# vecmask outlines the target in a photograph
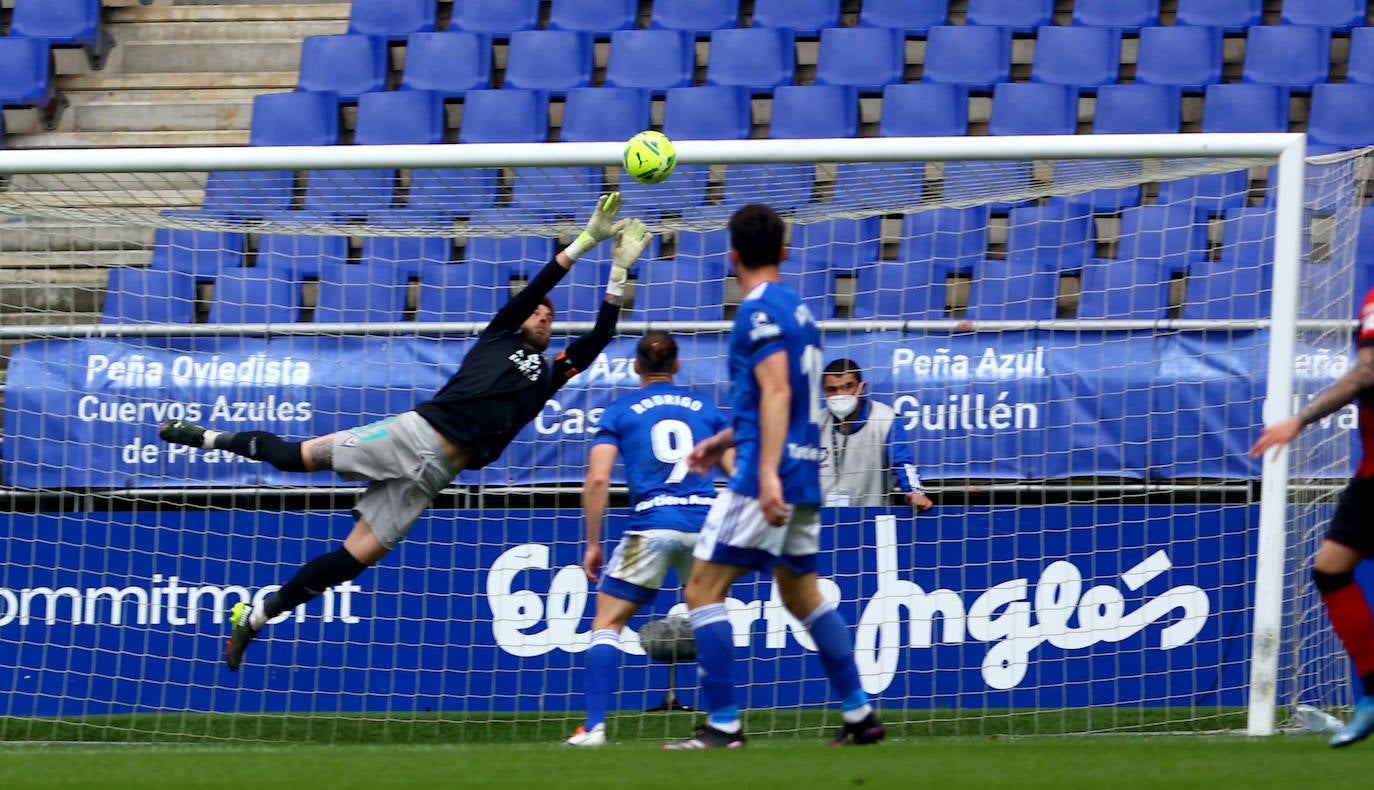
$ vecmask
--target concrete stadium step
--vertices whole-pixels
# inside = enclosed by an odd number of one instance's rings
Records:
[[[140,225],[97,226],[60,220],[47,220],[32,218],[13,218],[0,223],[0,268],[6,265],[7,253],[11,253],[10,262],[26,261],[29,253],[44,253],[100,250],[143,251],[151,250],[155,228]]]
[[[6,134],[6,141],[9,148],[27,149],[146,147],[239,146],[249,144],[249,134],[248,130],[210,130],[202,131],[85,132],[81,131],[33,132],[22,134]]]
[[[245,41],[214,39],[171,41],[141,41],[128,42],[120,46],[118,69],[124,72],[154,73],[163,72],[227,72],[296,71],[299,67],[302,42],[301,38],[276,38]]]
[[[193,131],[209,129],[249,129],[254,98],[265,91],[257,88],[227,88],[191,91],[141,90],[114,90],[99,92],[67,93],[71,105],[67,110],[72,130],[86,132],[161,131]]]

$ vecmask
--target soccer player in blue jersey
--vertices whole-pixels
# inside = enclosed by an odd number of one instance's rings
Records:
[[[605,721],[620,664],[619,637],[631,617],[658,593],[670,568],[676,568],[679,579],[687,580],[698,532],[716,493],[709,471],[700,475],[688,469],[687,456],[698,441],[727,428],[727,420],[715,405],[672,383],[679,368],[678,347],[671,334],[660,330],[648,332],[637,345],[634,369],[640,378],[641,389],[606,406],[590,454],[583,496],[587,535],[583,566],[588,579],[599,584],[590,645],[586,658],[586,721],[565,743],[570,746],[597,747],[605,743]],[[623,459],[631,509],[628,526],[602,575],[601,535],[612,469],[619,454]],[[728,475],[732,470],[733,451],[722,456],[721,466]]]
[[[809,630],[833,689],[842,702],[843,725],[831,745],[876,743],[886,734],[859,680],[848,623],[819,591],[815,569],[820,527],[819,426],[821,421],[823,360],[819,329],[795,291],[781,283],[780,264],[785,258],[784,223],[770,207],[753,203],[736,211],[729,221],[730,257],[743,294],[729,341],[729,372],[732,385],[732,426],[697,444],[687,459],[693,471],[709,470],[729,447],[736,448],[736,470],[710,510],[693,554],[696,559],[685,592],[695,639],[701,685],[708,712],[707,720],[692,737],[664,745],[668,749],[736,748],[745,744],[733,680],[733,633],[724,600],[733,582],[748,571],[771,569],[785,608]]]

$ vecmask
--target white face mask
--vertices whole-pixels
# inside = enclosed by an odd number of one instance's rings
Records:
[[[830,412],[838,419],[844,419],[854,413],[858,405],[858,395],[835,395],[826,397],[826,405]]]

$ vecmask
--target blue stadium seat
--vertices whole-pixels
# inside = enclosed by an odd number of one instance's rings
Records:
[[[150,268],[183,272],[198,276],[215,275],[225,269],[242,267],[244,258],[244,234],[240,232],[208,231],[167,228],[163,227],[155,231]]]
[[[968,133],[968,90],[961,85],[938,83],[905,83],[884,87],[879,130],[880,136],[962,136]]]
[[[258,146],[333,145],[339,141],[339,112],[337,95],[329,91],[261,94],[254,98],[249,145]],[[275,171],[214,171],[207,177],[203,209],[214,214],[253,217],[290,209],[294,198],[296,175],[292,170]]]
[[[1260,24],[1262,17],[1264,0],[1177,0],[1176,24],[1219,28],[1228,33],[1243,33],[1251,26]]]
[[[407,40],[405,62],[402,74],[401,89],[435,90],[447,99],[460,98],[468,91],[489,88],[491,83],[492,61],[492,40],[489,34],[452,31],[413,33]]]
[[[947,272],[939,265],[921,265],[901,262],[877,260],[861,266],[857,269],[851,317],[855,319],[888,320],[941,320],[945,318],[946,287]]]
[[[1083,268],[1080,297],[1077,317],[1081,319],[1160,320],[1167,318],[1169,309],[1170,271],[1157,261],[1143,260],[1095,260]]]
[[[904,263],[937,263],[943,265],[949,273],[967,273],[986,256],[988,247],[988,226],[990,211],[986,205],[966,208],[938,208],[904,215],[897,259]]]
[[[1374,84],[1374,27],[1358,27],[1351,31],[1346,77],[1346,81],[1351,83]]]
[[[1374,207],[1368,206],[1363,206],[1358,209],[1359,214],[1355,258],[1360,264],[1374,266]]]
[[[776,27],[790,29],[799,36],[817,37],[824,28],[837,28],[840,23],[841,0],[755,0],[752,25],[762,27]]]
[[[918,205],[922,200],[924,191],[924,164],[920,162],[888,162],[884,163],[842,163],[836,167],[833,200],[834,206],[850,208],[882,208],[891,209],[893,196],[898,196],[910,206]]]
[[[770,137],[776,139],[821,138],[840,138],[857,136],[859,125],[859,105],[857,93],[850,87],[839,85],[818,85],[782,86],[774,90],[769,133]]]
[[[747,90],[736,86],[693,86],[669,90],[666,95],[664,110],[664,133],[674,139],[745,139],[749,137],[752,120],[750,98]]]
[[[1283,0],[1281,8],[1280,20],[1282,24],[1322,26],[1342,31],[1367,23],[1368,7],[1366,0]]]
[[[417,322],[447,322],[462,321],[487,322],[509,296],[507,283],[504,292],[498,284],[498,268],[495,264],[472,263],[427,263],[422,266],[420,294],[416,317]]]
[[[804,163],[773,163],[769,164],[733,164],[726,166],[725,189],[722,205],[726,207],[736,207],[750,203],[765,203],[781,211],[796,209],[813,201],[815,166]]]
[[[1043,206],[1025,206],[1014,208],[1009,212],[1007,240],[1007,261],[1026,263],[1049,271],[1069,271],[1081,269],[1092,257],[1095,243],[1093,217],[1084,210],[1060,203]]]
[[[593,67],[593,39],[590,34],[574,31],[548,30],[526,30],[513,32],[510,37],[503,88],[543,90],[554,96],[564,96],[569,89],[590,85]]]
[[[616,31],[634,28],[637,22],[638,0],[551,0],[548,29],[578,31],[602,35]]]
[[[1181,92],[1173,86],[1131,84],[1127,85],[1107,85],[1098,89],[1095,105],[1094,133],[1105,134],[1149,133],[1178,133],[1181,129]]]
[[[1374,84],[1327,84],[1314,86],[1308,123],[1309,153],[1314,154],[1374,145]]]
[[[750,91],[746,88],[731,86],[694,86],[670,89],[665,98],[663,132],[673,139],[745,139],[750,135],[751,117]],[[704,165],[678,165],[671,179],[659,185],[646,185],[627,179],[621,179],[620,187],[626,206],[635,206],[635,211],[651,214],[671,213],[679,214],[701,205],[704,199],[710,169]]]
[[[1202,132],[1287,132],[1289,128],[1289,92],[1284,86],[1267,84],[1222,84],[1209,86],[1205,92],[1202,123]]]
[[[1038,27],[1053,24],[1054,0],[968,0],[967,18],[966,25],[996,26],[1009,28],[1018,33],[1031,33]]]
[[[1241,80],[1248,82],[1280,85],[1290,89],[1309,90],[1313,85],[1327,82],[1330,75],[1331,32],[1327,28],[1295,25],[1253,26],[1248,32]]]
[[[1199,216],[1217,216],[1228,210],[1244,206],[1248,199],[1249,178],[1247,170],[1239,169],[1222,173],[1179,178],[1163,181],[1158,186],[1157,203],[1161,205],[1186,204]]]
[[[1159,24],[1160,0],[1075,0],[1073,10],[1072,23],[1077,25],[1111,27],[1130,30]]]
[[[649,127],[650,123],[651,95],[648,91],[635,88],[587,87],[570,90],[565,103],[560,139],[565,142],[622,141]]]
[[[207,321],[212,324],[273,323],[293,323],[299,320],[301,308],[301,287],[298,281],[265,276],[251,268],[238,271],[227,271],[216,277]]]
[[[1136,73],[1136,83],[1173,85],[1190,92],[1201,92],[1206,85],[1221,82],[1222,70],[1222,32],[1214,28],[1175,26],[1154,26],[1140,29]]]
[[[11,36],[43,40],[50,46],[70,46],[83,48],[91,69],[103,69],[110,49],[114,46],[114,39],[105,29],[101,12],[102,8],[100,0],[15,0],[9,32]]]
[[[339,141],[339,114],[337,94],[329,91],[300,91],[302,92],[262,94],[254,96],[250,136],[250,146],[333,145]]]
[[[865,0],[861,6],[859,24],[866,27],[882,27],[898,29],[906,36],[926,36],[932,27],[946,25],[948,21],[949,9],[949,0]]]
[[[1121,34],[1118,29],[1105,27],[1046,26],[1038,31],[1030,79],[1034,82],[1068,85],[1089,90],[1105,85],[1115,84],[1118,80],[1120,68]]]
[[[1207,225],[1199,221],[1191,206],[1184,204],[1129,207],[1123,210],[1120,216],[1117,256],[1120,260],[1158,263],[1172,273],[1184,273],[1201,261],[1207,250]]]
[[[68,101],[60,95],[53,77],[53,58],[49,46],[45,41],[14,36],[0,38],[0,105],[7,107],[31,107],[37,109],[43,126],[46,130],[56,130],[62,111]]]
[[[297,282],[309,278],[319,278],[323,268],[344,264],[347,260],[349,243],[348,238],[341,235],[327,235],[272,233],[264,233],[259,236],[255,268],[248,270],[256,275]]]
[[[161,268],[118,267],[110,269],[102,307],[102,323],[109,324],[162,323],[190,323],[194,321],[196,278],[191,272]]]
[[[1223,233],[1220,259],[1221,263],[1242,267],[1261,267],[1272,266],[1274,255],[1275,216],[1273,207],[1254,206],[1230,210],[1225,213],[1223,220]]]
[[[604,300],[605,286],[610,270],[608,256],[600,259],[580,259],[551,295],[555,302],[557,318],[561,321],[595,321]],[[632,269],[630,277],[634,278],[647,266],[642,261]],[[595,247],[593,253],[604,246],[608,254],[610,244]],[[645,258],[651,257],[646,253]]]
[[[436,237],[406,236],[368,236],[363,238],[360,261],[363,265],[392,270],[403,279],[419,278],[423,268],[430,263],[447,264],[453,256],[453,244],[451,239]]]
[[[985,259],[975,265],[973,278],[970,285],[968,306],[965,318],[972,320],[1050,320],[1056,317],[1059,280],[1058,273],[1042,269],[1029,263],[1004,260]]]
[[[341,102],[355,102],[362,93],[385,90],[389,66],[387,42],[382,37],[363,35],[342,34],[307,36],[302,43],[298,83],[299,91],[333,91]]]
[[[443,98],[438,92],[410,90],[367,93],[359,97],[354,143],[360,145],[436,144],[443,142],[445,117]],[[399,172],[394,168],[313,171],[308,174],[304,202],[305,210],[335,213],[342,217],[360,218],[371,212],[391,208],[394,201]]]
[[[466,239],[463,259],[468,264],[483,264],[499,266],[514,266],[524,272],[534,271],[554,257],[554,240],[546,237],[530,236],[473,236]],[[509,276],[503,281],[498,278],[498,282],[509,283]]]
[[[477,1],[454,2],[449,29],[492,34],[496,38],[506,39],[512,32],[535,29],[539,20],[539,0],[503,0],[499,2]]]
[[[500,170],[492,168],[467,168],[463,169],[417,169],[410,172],[408,209],[423,213],[435,213],[449,217],[468,216],[495,203],[500,179]]]
[[[1125,85],[1105,85],[1099,88],[1095,104],[1094,134],[1178,133],[1181,126],[1181,91],[1174,86],[1129,84]],[[1139,205],[1141,201],[1141,186],[1129,186],[1119,188],[1099,189],[1072,195],[1064,199],[1071,205],[1097,213],[1117,212],[1126,207]],[[1106,164],[1091,160],[1064,160],[1055,163],[1055,185],[1080,184],[1106,176],[1119,176],[1122,167],[1131,166],[1121,162]]]
[[[1008,28],[985,26],[935,26],[929,30],[922,81],[961,84],[972,90],[991,90],[993,85],[1008,81],[1010,77],[1012,33]]]
[[[343,264],[324,268],[319,281],[313,319],[315,323],[394,322],[403,321],[406,304],[408,280],[404,273],[390,267],[361,264]]]
[[[713,86],[740,86],[748,88],[755,93],[767,93],[777,86],[792,84],[795,68],[795,55],[794,32],[784,28],[753,27],[718,30],[711,32],[706,78],[706,84]]]
[[[680,241],[678,257],[668,260],[653,261],[638,267],[638,277],[634,295],[633,319],[653,322],[674,321],[710,321],[723,319],[726,279],[729,273],[723,246],[710,256],[694,253],[684,253]],[[692,235],[684,231],[680,236]]]
[[[1185,282],[1184,299],[1181,317],[1186,320],[1230,319],[1258,319],[1271,317],[1272,267],[1233,266],[1216,263],[1205,266],[1196,267],[1189,273]]]
[[[829,28],[821,31],[817,55],[815,82],[820,85],[842,85],[854,87],[861,91],[872,92],[881,91],[885,86],[902,82],[905,69],[905,38],[901,30],[871,27]]]
[[[836,273],[827,269],[805,270],[784,266],[781,273],[782,283],[796,291],[803,302],[817,320],[828,320],[836,317]]]
[[[988,130],[990,135],[1023,135],[1074,134],[1077,129],[1077,92],[1063,85],[1024,83],[1005,83],[995,86]]]
[[[656,0],[652,5],[650,29],[668,29],[688,31],[695,36],[706,35],[711,31],[737,27],[740,14],[740,0]]]
[[[437,0],[351,0],[347,33],[380,36],[390,41],[405,41],[410,34],[436,30]]]
[[[690,31],[664,30],[627,30],[617,31],[611,35],[604,85],[611,87],[640,88],[650,89],[660,96],[669,88],[688,86],[692,83],[695,65],[695,43]]]
[[[503,88],[471,91],[465,94],[463,119],[458,136],[459,143],[534,142],[545,142],[548,134],[549,112],[548,94],[542,91]]]
[[[1017,135],[1072,134],[1076,131],[1078,94],[1076,89],[1068,86],[1030,83],[1005,83],[995,86],[988,130],[990,135]],[[997,193],[1009,196],[1028,189],[1033,175],[1030,161],[952,161],[945,164],[943,198],[947,201],[985,198]],[[1005,211],[1011,207],[1012,203],[1000,202],[993,206],[994,210]]]
[[[789,259],[795,268],[804,270],[827,269],[834,271],[853,270],[868,262],[878,259],[881,253],[881,216],[859,218],[843,218],[792,224],[789,246]]]

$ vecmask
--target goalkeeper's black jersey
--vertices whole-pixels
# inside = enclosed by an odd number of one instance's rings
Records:
[[[540,412],[548,398],[595,359],[611,340],[620,307],[604,302],[592,332],[571,342],[553,361],[525,346],[521,326],[568,270],[551,260],[523,289],[498,311],[464,358],[458,370],[433,398],[414,407],[437,431],[469,454],[469,469],[480,469],[496,459],[520,430]]]

